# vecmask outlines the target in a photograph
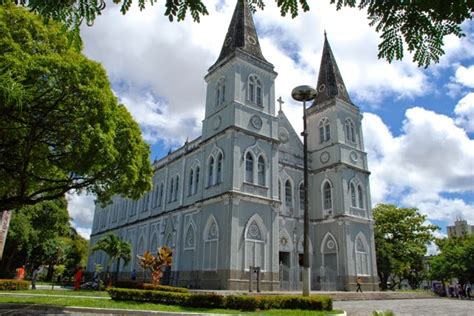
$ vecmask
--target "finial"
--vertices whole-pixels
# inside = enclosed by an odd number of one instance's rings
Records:
[[[327,33],[325,28],[324,30],[324,36],[326,40],[327,38]]]
[[[277,100],[277,101],[279,104],[279,112],[282,112],[282,104],[286,103],[282,100],[281,95]]]

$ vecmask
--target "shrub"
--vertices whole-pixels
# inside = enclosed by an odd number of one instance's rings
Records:
[[[225,297],[225,304],[226,308],[231,309],[246,311],[254,311],[259,307],[259,303],[256,297],[240,295],[231,295]]]
[[[185,302],[186,306],[194,307],[213,308],[224,308],[225,306],[225,297],[221,295],[211,293],[209,294],[187,294],[186,296],[186,300]]]
[[[28,290],[29,288],[30,283],[27,281],[22,280],[6,279],[0,279],[0,290]]]
[[[151,290],[156,290],[160,291],[171,292],[188,293],[189,291],[188,289],[180,287],[169,286],[163,285],[154,285],[150,283],[142,283],[140,288],[140,289]]]
[[[117,281],[114,287],[117,288],[135,289],[154,290],[168,292],[174,292],[185,293],[189,292],[189,290],[185,288],[171,286],[159,285],[154,285],[150,283],[145,283],[133,281]]]
[[[332,310],[332,298],[324,296],[316,296],[304,297],[295,295],[281,296],[276,295],[272,296],[257,296],[235,295],[224,296],[212,293],[208,294],[197,294],[182,292],[175,292],[156,290],[145,290],[129,289],[111,288],[107,290],[113,300],[143,301],[164,304],[206,308],[223,308],[247,311],[274,309],[294,309],[317,310]]]

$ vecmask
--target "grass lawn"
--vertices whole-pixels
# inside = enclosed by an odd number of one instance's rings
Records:
[[[327,316],[340,311],[327,312],[323,312],[299,310],[272,310],[261,312],[244,312],[235,310],[217,309],[191,308],[178,306],[157,304],[126,301],[115,301],[104,299],[109,296],[107,292],[91,291],[73,291],[51,290],[38,290],[34,291],[30,290],[28,291],[3,291],[1,292],[9,295],[1,295],[0,299],[0,303],[13,303],[36,304],[52,305],[61,307],[70,306],[115,309],[140,310],[160,311],[183,312],[211,313],[226,314],[264,315],[304,316],[306,315],[321,316]],[[23,294],[44,294],[36,296],[23,296]],[[22,294],[20,297],[13,294]],[[104,298],[95,298],[92,296],[100,297]],[[45,294],[49,296],[42,296]]]

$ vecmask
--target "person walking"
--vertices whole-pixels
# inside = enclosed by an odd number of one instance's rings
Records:
[[[360,292],[361,293],[363,292],[361,288],[361,285],[362,281],[361,277],[357,277],[357,285],[356,283],[357,287],[356,292]]]
[[[24,265],[17,268],[16,273],[17,273],[16,278],[16,279],[21,281],[22,280],[24,279],[25,275],[25,267]]]
[[[83,271],[82,267],[78,267],[78,269],[76,271],[74,278],[74,290],[80,290],[80,286],[82,281],[83,275]]]
[[[466,284],[466,295],[467,299],[471,299],[471,286],[470,284]]]
[[[37,267],[33,270],[32,274],[31,283],[31,288],[32,290],[36,290],[36,283],[38,278],[39,272],[39,267]]]
[[[137,274],[135,269],[134,268],[131,274],[131,280],[135,281],[137,277]]]

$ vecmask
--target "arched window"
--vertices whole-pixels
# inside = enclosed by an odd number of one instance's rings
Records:
[[[304,183],[301,183],[299,187],[299,205],[301,210],[305,209],[304,208],[305,193],[304,188]]]
[[[218,248],[219,230],[217,222],[212,214],[207,223],[206,227],[204,231],[204,245],[203,268],[205,270],[217,270],[218,256]]]
[[[262,155],[260,155],[258,159],[258,167],[257,171],[258,175],[258,184],[264,186],[266,181],[265,176],[265,161]]]
[[[319,124],[320,142],[321,143],[325,142],[330,140],[330,124],[328,118],[322,118]]]
[[[353,121],[349,118],[345,120],[346,139],[347,140],[353,142],[355,142],[355,138],[354,125]]]
[[[169,192],[169,196],[168,200],[169,202],[173,201],[174,193],[174,178],[171,179],[171,180]]]
[[[184,250],[194,250],[195,248],[196,240],[195,229],[193,224],[189,224],[186,231],[185,235],[184,244]]]
[[[225,80],[224,78],[220,78],[217,85],[216,94],[216,106],[222,105],[225,101]]]
[[[245,247],[245,268],[247,269],[251,266],[257,267],[261,267],[262,270],[265,270],[265,234],[266,230],[262,220],[258,215],[255,215],[250,218],[244,231]]]
[[[188,195],[192,195],[194,193],[193,189],[194,179],[194,171],[195,170],[191,169],[189,174],[188,191]]]
[[[358,185],[357,189],[358,195],[358,205],[360,209],[364,209],[364,198],[363,191],[361,185]]]
[[[158,202],[158,206],[161,206],[162,205],[163,195],[164,186],[162,182],[160,185],[159,194]]]
[[[323,208],[324,210],[328,210],[332,209],[332,187],[329,181],[326,181],[323,186]]]
[[[245,160],[245,181],[251,183],[253,183],[253,179],[254,175],[253,174],[254,162],[252,154],[249,152],[247,152]]]
[[[357,201],[356,196],[356,192],[354,183],[351,182],[350,185],[351,202],[351,206],[354,207],[356,207],[357,206],[356,201]]]
[[[195,170],[196,170],[195,173],[195,182],[194,189],[193,193],[196,194],[198,190],[200,178],[200,168],[198,165]]]
[[[281,187],[282,187],[281,180],[278,180],[278,197],[281,202],[282,198],[282,194],[281,190],[282,192]]]
[[[217,166],[216,179],[216,183],[220,183],[223,182],[222,174],[223,164],[223,157],[222,153],[219,153],[217,157]]]
[[[285,185],[285,204],[287,207],[291,207],[293,202],[292,199],[292,188],[290,180],[286,180]]]
[[[255,75],[251,75],[250,77],[249,75],[248,86],[248,97],[249,101],[258,105],[258,106],[262,106],[263,95],[262,97],[263,92],[261,80]]]
[[[179,176],[176,177],[175,188],[174,196],[173,200],[176,201],[178,197],[179,185]]]
[[[338,261],[339,263],[338,254],[338,245],[336,240],[331,233],[326,233],[323,239],[321,244],[322,266],[322,271],[324,271],[324,275],[332,274],[336,276],[338,275]]]
[[[213,180],[214,174],[214,158],[211,156],[209,160],[208,169],[208,186],[212,186],[214,184]]]
[[[367,245],[366,241],[364,236],[363,236],[361,232],[356,238],[355,243],[356,268],[357,275],[369,275],[369,265]]]
[[[152,253],[156,253],[158,248],[158,238],[156,233],[154,233],[151,240],[150,246],[150,250]]]

